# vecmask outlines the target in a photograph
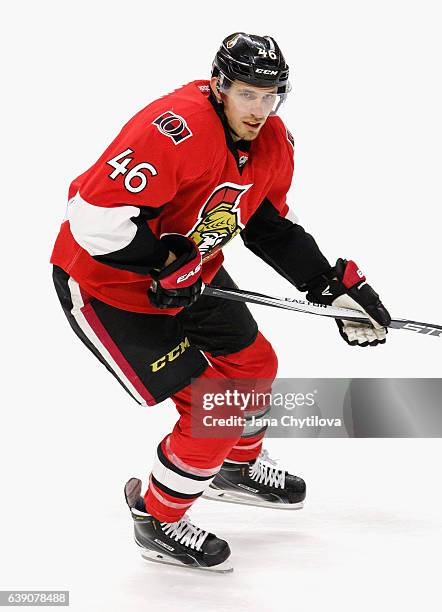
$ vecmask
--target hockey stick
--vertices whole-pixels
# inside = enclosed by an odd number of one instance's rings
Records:
[[[205,285],[203,294],[207,296],[227,299],[235,301],[254,303],[284,309],[316,315],[359,322],[369,322],[368,317],[356,310],[342,308],[311,303],[293,298],[280,298],[243,290]],[[405,319],[393,319],[388,328],[408,330],[426,335],[430,335],[438,337],[442,336],[442,326],[440,325],[423,323]]]

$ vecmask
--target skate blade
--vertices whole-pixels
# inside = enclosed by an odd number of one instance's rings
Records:
[[[303,508],[304,502],[300,502],[291,504],[287,504],[275,502],[269,502],[252,498],[246,494],[234,493],[215,489],[209,487],[203,494],[202,498],[214,501],[244,505],[277,509],[286,510],[299,510]]]
[[[142,559],[156,563],[165,564],[182,568],[182,569],[199,570],[207,571],[215,573],[229,573],[233,572],[233,568],[228,559],[218,565],[210,567],[186,565],[164,554],[154,551],[144,549],[141,553]]]

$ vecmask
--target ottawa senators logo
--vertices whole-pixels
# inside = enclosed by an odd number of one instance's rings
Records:
[[[192,229],[187,235],[195,242],[204,260],[211,257],[240,232],[243,227],[241,223],[239,206],[240,200],[243,195],[252,185],[247,185],[243,186],[227,182],[215,188],[215,189],[200,211],[198,221]]]
[[[184,118],[170,111],[166,111],[152,122],[158,129],[161,133],[171,138],[176,145],[180,143],[193,135],[188,127]]]
[[[231,49],[236,44],[238,40],[240,35],[238,33],[237,35],[230,39],[226,44],[227,49]]]

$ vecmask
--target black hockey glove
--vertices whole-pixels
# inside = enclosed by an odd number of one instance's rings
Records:
[[[179,234],[167,234],[160,239],[176,257],[174,261],[161,270],[151,270],[152,283],[148,293],[151,303],[159,309],[188,307],[197,300],[201,293],[202,287],[202,282],[200,277],[202,264],[201,255],[195,244],[191,239]]]
[[[361,323],[336,319],[341,336],[350,345],[363,346],[375,346],[386,342],[387,327],[391,321],[390,315],[380,300],[378,295],[366,281],[365,277],[358,267],[355,262],[345,260],[340,258],[327,276],[323,276],[307,293],[307,299],[312,302],[357,310],[364,312],[369,315],[371,323]]]

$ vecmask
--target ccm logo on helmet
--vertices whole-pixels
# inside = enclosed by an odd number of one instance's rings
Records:
[[[176,282],[179,283],[183,282],[189,278],[193,276],[199,272],[201,268],[201,263],[197,265],[195,269],[191,270],[191,271],[180,276],[176,279]]]
[[[193,135],[188,127],[184,118],[170,111],[166,111],[152,122],[158,129],[161,133],[171,138],[176,145],[182,142]]]
[[[255,69],[255,73],[257,73],[269,75],[277,75],[278,73],[278,71],[271,70],[267,69],[257,68]]]

